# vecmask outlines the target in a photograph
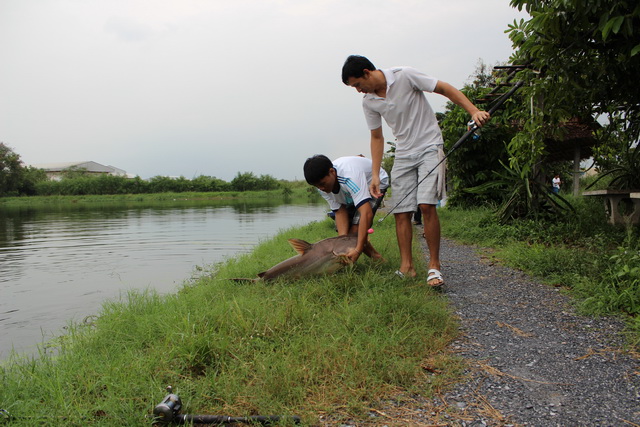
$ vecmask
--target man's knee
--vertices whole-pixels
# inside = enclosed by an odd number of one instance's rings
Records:
[[[437,212],[436,205],[424,204],[420,204],[419,206],[423,216],[423,220],[428,221],[428,220],[433,218],[437,218]]]

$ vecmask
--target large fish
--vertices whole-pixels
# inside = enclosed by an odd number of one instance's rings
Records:
[[[255,280],[273,280],[277,278],[297,279],[303,277],[321,274],[329,274],[334,272],[350,262],[346,256],[357,244],[357,235],[350,235],[328,238],[312,244],[300,239],[289,239],[288,241],[299,254],[286,260],[257,275],[260,278]]]

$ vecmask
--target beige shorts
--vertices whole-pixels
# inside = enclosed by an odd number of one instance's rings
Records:
[[[399,205],[394,209],[394,213],[415,212],[419,204],[437,205],[441,197],[440,184],[444,179],[443,168],[437,167],[439,162],[443,157],[442,146],[431,146],[424,152],[418,155],[396,158],[391,173],[392,198],[391,202],[392,206]]]

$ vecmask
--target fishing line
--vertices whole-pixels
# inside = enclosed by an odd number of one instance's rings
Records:
[[[481,127],[473,121],[470,121],[467,132],[454,144],[448,152],[425,176],[377,222],[381,223],[414,191],[417,189],[419,185],[435,171],[448,157],[472,135]],[[492,116],[495,111],[518,89],[523,85],[523,81],[518,81],[512,88],[497,99],[492,107],[487,112]]]

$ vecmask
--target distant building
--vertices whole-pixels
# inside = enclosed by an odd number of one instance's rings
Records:
[[[39,164],[32,164],[30,166],[44,170],[47,176],[50,180],[60,180],[68,170],[81,170],[91,175],[108,175],[132,177],[123,170],[112,166],[107,166],[91,161],[84,161],[80,162],[68,162]]]

